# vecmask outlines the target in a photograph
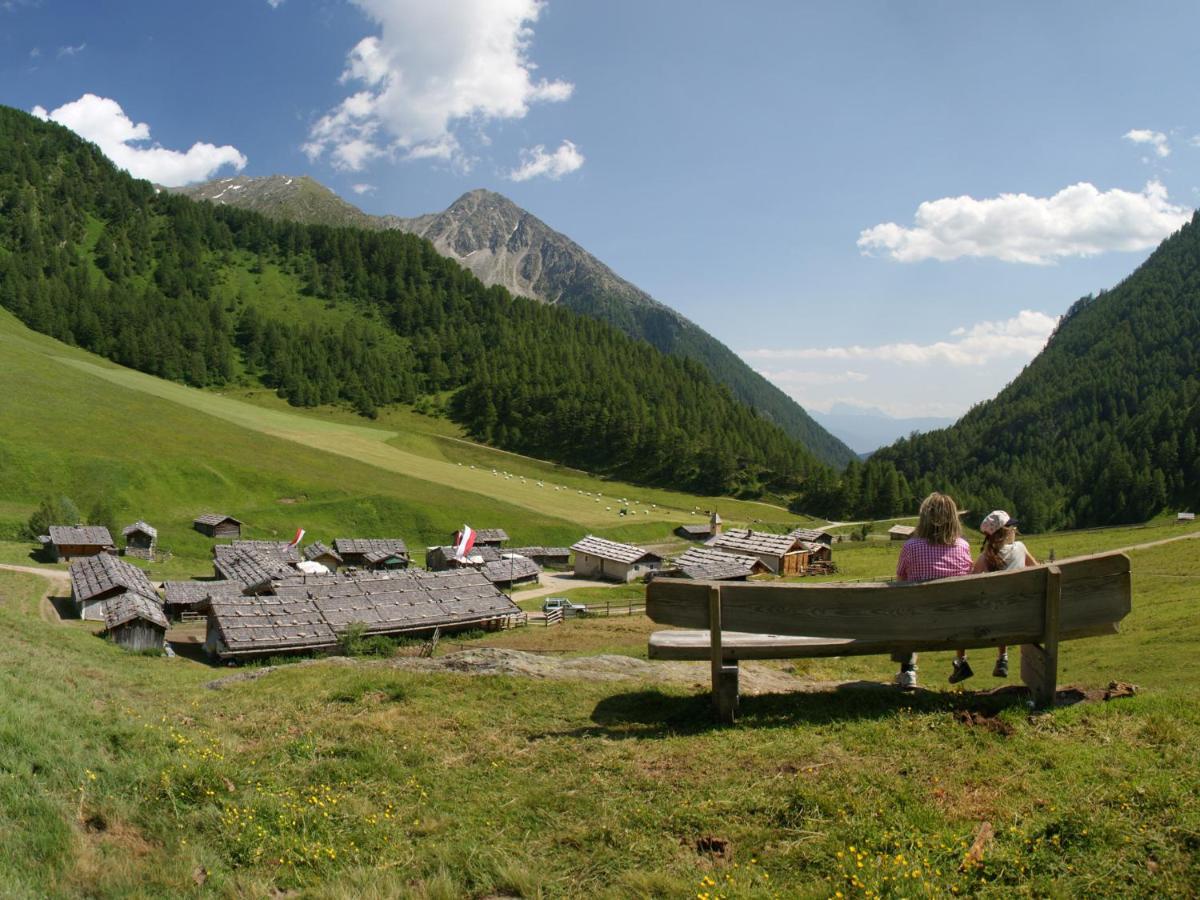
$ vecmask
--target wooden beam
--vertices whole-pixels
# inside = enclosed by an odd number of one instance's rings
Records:
[[[713,703],[718,712],[720,712],[720,693],[721,673],[723,665],[722,642],[721,587],[715,584],[708,587],[708,609],[709,655],[710,659]]]

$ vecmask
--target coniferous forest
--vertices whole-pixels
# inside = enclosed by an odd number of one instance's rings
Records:
[[[302,225],[181,198],[118,171],[98,150],[66,129],[11,109],[0,110],[0,304],[37,330],[147,373],[201,387],[218,386],[239,378],[260,380],[297,406],[343,403],[370,417],[382,405],[435,395],[474,436],[499,447],[637,481],[717,494],[795,493],[808,473],[822,467],[808,450],[715,383],[700,364],[667,356],[601,322],[489,288],[422,239],[398,233]],[[252,295],[230,303],[227,284],[238,271],[270,268],[295,287],[298,301],[336,312],[338,328],[257,303]]]

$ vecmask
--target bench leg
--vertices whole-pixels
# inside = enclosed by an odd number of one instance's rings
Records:
[[[723,724],[734,724],[739,703],[739,665],[735,662],[722,665],[714,674],[713,693],[714,705],[718,718]]]
[[[1021,679],[1030,688],[1034,706],[1040,709],[1052,707],[1055,701],[1058,657],[1056,645],[1052,650],[1034,644],[1021,645]]]

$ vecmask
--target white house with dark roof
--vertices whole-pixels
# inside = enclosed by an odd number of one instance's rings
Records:
[[[630,582],[660,569],[663,563],[663,557],[635,545],[620,543],[589,535],[571,547],[575,554],[574,572],[577,577],[594,578],[618,582]]]

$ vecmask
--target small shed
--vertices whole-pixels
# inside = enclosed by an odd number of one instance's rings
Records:
[[[430,571],[443,571],[456,568],[467,567],[480,568],[486,564],[501,559],[501,553],[496,547],[488,545],[475,545],[467,554],[464,559],[458,559],[455,555],[455,546],[430,547],[426,549],[426,569]]]
[[[833,540],[833,536],[827,532],[814,529],[802,528],[797,528],[790,532],[790,536],[802,541],[813,544],[823,544],[831,547]]]
[[[910,526],[897,524],[888,529],[888,533],[891,541],[906,541],[914,535],[915,531],[915,526]]]
[[[510,539],[505,530],[497,528],[489,529],[476,529],[474,545],[476,547],[488,546],[487,547],[499,548]]]
[[[72,600],[80,619],[99,621],[104,620],[106,603],[111,599],[128,593],[139,594],[149,598],[157,598],[157,592],[143,571],[132,564],[106,553],[94,556],[78,558],[72,562],[69,571],[72,590]]]
[[[194,529],[207,536],[215,538],[220,537],[240,538],[243,522],[227,515],[214,513],[208,513],[197,517],[193,523]]]
[[[99,554],[112,554],[116,552],[116,547],[107,527],[90,525],[75,524],[71,526],[53,525],[49,527],[49,534],[44,542],[47,550],[53,560],[57,562],[68,562],[73,559],[95,556]]]
[[[812,542],[801,539],[799,543],[800,548],[808,552],[809,561],[809,565],[819,562],[832,562],[832,547],[828,544],[817,542]]]
[[[529,547],[512,548],[509,552],[524,556],[531,559],[543,568],[567,568],[570,563],[570,547],[553,547],[531,546]]]
[[[178,620],[197,617],[204,614],[212,597],[240,596],[244,589],[241,583],[224,580],[212,580],[206,581],[194,580],[192,581],[168,581],[163,583],[165,598],[163,613],[171,620]]]
[[[480,571],[488,581],[500,588],[511,587],[517,584],[532,583],[538,583],[541,569],[532,559],[512,553],[505,553],[501,558],[484,564]]]
[[[692,547],[675,560],[675,568],[663,574],[697,580],[747,580],[750,576],[770,574],[768,566],[755,556],[735,554],[707,547]]]
[[[153,561],[155,553],[157,540],[157,529],[142,520],[138,520],[121,531],[125,541],[124,554]]]
[[[589,535],[571,547],[575,554],[574,573],[578,577],[597,578],[618,582],[630,582],[660,569],[663,562],[662,557],[638,546],[616,542]]]
[[[376,538],[339,538],[334,541],[334,549],[342,558],[346,566],[374,569],[406,569],[410,561],[408,548],[404,540],[397,538],[384,539]]]
[[[301,554],[298,548],[291,543],[279,541],[251,540],[235,540],[229,545],[238,550],[250,550],[258,552],[268,559],[285,565],[296,566],[301,560]]]
[[[270,592],[272,582],[294,574],[296,570],[290,565],[250,548],[238,548],[231,545],[216,545],[214,549],[214,570],[218,578],[239,583],[246,594]]]
[[[1189,524],[1195,521],[1195,513],[1189,512],[1178,512],[1176,522],[1179,524]]]
[[[105,628],[109,638],[115,643],[129,651],[162,650],[165,644],[165,636],[169,623],[157,601],[140,594],[130,592],[111,598],[106,602],[104,612]]]
[[[305,560],[322,564],[331,572],[335,572],[344,562],[342,557],[333,549],[318,540],[304,548],[303,554]]]
[[[684,524],[677,527],[673,532],[678,536],[686,540],[703,541],[708,539],[713,536],[712,528],[711,524],[706,523],[704,524]]]
[[[708,540],[707,546],[727,552],[756,557],[766,565],[772,573],[779,575],[802,575],[809,563],[809,552],[801,546],[802,542],[790,535],[742,529],[733,529]]]

